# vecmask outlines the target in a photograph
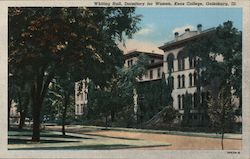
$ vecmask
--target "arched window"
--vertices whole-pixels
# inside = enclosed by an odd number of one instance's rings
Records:
[[[197,64],[196,58],[193,58],[193,68],[195,68]]]
[[[182,109],[186,108],[185,107],[185,97],[186,96],[182,95]]]
[[[185,69],[185,57],[184,52],[180,51],[178,54],[177,58],[178,60],[178,70],[180,71]]]
[[[172,76],[168,78],[168,83],[171,89],[175,88],[174,87],[174,77]]]
[[[194,102],[193,99],[193,95],[191,93],[189,97],[190,103],[191,108],[192,107]]]
[[[181,97],[182,96],[178,95],[178,108],[181,109]]]
[[[182,75],[182,88],[185,88],[185,75]]]
[[[193,76],[194,80],[193,78],[194,82],[194,86],[196,86],[197,82],[197,73],[195,72]]]
[[[181,86],[181,78],[179,74],[177,78],[178,78],[178,88],[182,87]]]
[[[174,77],[172,75],[171,80],[171,88],[174,89]]]
[[[193,57],[191,56],[189,56],[189,67],[192,68],[193,68]]]
[[[167,62],[168,70],[169,72],[173,72],[174,70],[174,56],[172,53],[168,55],[167,58]]]
[[[189,77],[189,85],[191,88],[192,84],[192,74],[190,72]]]
[[[181,71],[182,69],[182,63],[180,58],[178,58],[178,71]]]

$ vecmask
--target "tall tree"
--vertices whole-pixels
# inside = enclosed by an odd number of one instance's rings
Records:
[[[238,97],[240,105],[236,107],[241,108],[242,94],[241,95],[242,89],[241,87],[242,83],[242,32],[235,28],[232,21],[228,21],[220,25],[216,28],[204,36],[195,41],[189,44],[184,48],[184,52],[187,54],[192,52],[192,56],[197,57],[197,63],[195,68],[197,73],[197,80],[196,84],[197,88],[197,100],[200,101],[201,93],[201,88],[205,88],[213,95],[217,96],[219,92],[222,88],[228,88],[229,92],[233,91],[234,96]],[[217,90],[213,90],[211,86],[215,82],[220,82],[216,87]],[[198,108],[201,109],[201,102],[198,102]]]
[[[65,125],[67,117],[67,112],[69,108],[70,104],[73,100],[72,101],[74,94],[74,81],[70,75],[73,75],[68,72],[66,72],[58,78],[55,78],[53,83],[50,89],[49,90],[50,93],[54,101],[57,101],[57,104],[59,108],[58,113],[60,114],[58,114],[61,118],[62,131],[62,135],[66,135],[65,129]]]
[[[215,128],[217,132],[219,132],[221,135],[221,146],[223,150],[224,148],[224,146],[223,142],[224,138],[224,133],[230,130],[232,126],[235,121],[235,116],[234,111],[235,106],[233,102],[232,104],[232,99],[231,94],[228,90],[227,88],[222,88],[217,95],[212,95],[208,103],[208,114],[212,123],[213,128]]]
[[[32,141],[40,141],[40,120],[42,105],[48,90],[48,87],[53,78],[58,74],[58,70],[64,68],[72,68],[77,72],[81,73],[85,78],[88,77],[100,85],[105,85],[108,80],[112,75],[115,65],[122,65],[122,51],[116,46],[117,42],[123,40],[124,35],[130,37],[138,30],[137,24],[140,18],[134,14],[135,8],[46,8],[14,8],[9,8],[9,15],[8,19],[9,23],[9,65],[16,68],[27,71],[30,79],[31,93],[31,100],[33,123],[33,130]]]
[[[146,55],[139,55],[137,63],[129,68],[121,67],[117,67],[113,78],[109,81],[107,86],[103,88],[94,86],[97,85],[91,81],[89,86],[88,103],[89,108],[92,114],[96,113],[96,116],[104,116],[106,121],[106,127],[108,124],[108,117],[111,116],[111,121],[112,123],[115,119],[116,114],[127,111],[129,109],[133,110],[134,102],[133,98],[134,96],[133,90],[137,88],[137,81],[144,73],[146,69],[149,60]],[[128,118],[134,114],[125,114]],[[96,110],[96,107],[101,108]]]

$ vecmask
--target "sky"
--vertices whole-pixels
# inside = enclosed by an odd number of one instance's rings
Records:
[[[127,39],[125,43],[126,47],[121,48],[126,52],[136,49],[140,51],[146,51],[158,53],[163,53],[162,50],[159,50],[158,47],[169,41],[174,39],[174,32],[179,32],[179,34],[183,33],[186,28],[190,28],[191,31],[196,29],[198,24],[202,24],[202,29],[204,30],[212,27],[216,27],[225,22],[229,20],[233,22],[234,27],[242,31],[242,10],[239,8],[152,8],[140,7],[142,8],[137,8],[135,13],[142,16],[141,21],[139,25],[141,28],[138,32],[134,34],[133,39]]]

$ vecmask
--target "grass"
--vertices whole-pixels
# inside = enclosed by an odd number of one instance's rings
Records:
[[[13,138],[9,138],[8,140],[8,144],[32,144],[34,143],[30,140],[32,139],[27,139]],[[49,139],[51,140],[45,140],[41,139],[39,143],[41,144],[44,143],[57,143],[72,142],[78,142],[76,141],[69,141],[55,140]]]
[[[167,146],[165,145],[159,145],[155,146],[151,145],[147,146],[135,146],[123,144],[104,145],[100,144],[95,144],[97,145],[88,145],[72,146],[56,147],[40,147],[24,148],[15,148],[10,150],[65,150],[63,149],[70,150],[102,150],[110,150],[125,149],[142,148],[154,147],[158,147]]]

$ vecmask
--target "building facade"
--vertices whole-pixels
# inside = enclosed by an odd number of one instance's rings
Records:
[[[87,82],[88,84],[88,79],[84,79],[84,80],[79,81],[75,83],[75,115],[82,115],[87,114],[87,109],[88,111],[87,106],[88,100],[87,96],[88,94],[88,87]]]
[[[160,79],[162,78],[163,66],[163,55],[159,53],[151,52],[144,52],[133,50],[124,55],[125,60],[124,67],[128,67],[128,68],[135,64],[137,62],[139,55],[143,54],[149,57],[149,65],[146,72],[139,81],[139,82],[155,80]]]
[[[166,81],[172,86],[173,90],[172,89],[173,106],[177,111],[178,109],[180,114],[179,118],[179,122],[180,121],[184,120],[185,111],[187,111],[185,107],[188,107],[188,115],[185,120],[189,119],[188,120],[195,125],[201,125],[207,122],[207,116],[206,111],[207,107],[205,102],[209,94],[206,89],[201,87],[198,94],[197,85],[198,73],[200,76],[201,72],[197,72],[196,66],[200,61],[199,57],[192,56],[192,53],[185,53],[182,51],[185,46],[190,43],[214,31],[214,28],[202,31],[202,25],[199,24],[196,31],[190,31],[190,28],[185,29],[185,33],[181,34],[180,36],[178,32],[174,33],[175,39],[171,41],[166,43],[162,46],[158,47],[164,51],[164,57],[163,72],[165,73]],[[189,101],[187,104],[187,95],[189,95]],[[202,107],[198,107],[198,103],[200,106]]]
[[[184,33],[180,35],[176,32],[174,35],[174,40],[170,41],[158,48],[164,51],[164,55],[158,53],[150,52],[143,52],[135,50],[131,51],[124,55],[125,60],[124,67],[130,67],[136,63],[140,54],[146,54],[149,58],[149,65],[146,72],[137,82],[148,82],[156,80],[162,79],[162,74],[165,73],[166,82],[171,86],[172,90],[172,94],[173,101],[172,105],[177,111],[178,109],[180,115],[178,117],[177,122],[181,122],[184,120],[189,120],[192,125],[204,125],[208,122],[207,107],[206,103],[209,93],[206,88],[202,87],[197,87],[198,79],[198,75],[201,76],[201,70],[197,73],[196,65],[202,60],[192,55],[192,53],[184,53],[183,49],[186,45],[198,40],[198,39],[211,33],[216,29],[212,28],[206,30],[202,30],[202,25],[197,25],[197,30],[193,31],[187,28]],[[83,88],[81,92],[77,91],[75,95],[76,99],[76,115],[82,115],[86,112],[87,104],[87,96],[88,88],[87,90],[86,80],[83,80],[82,88]],[[135,89],[134,91],[134,112],[136,112],[138,105],[138,95]],[[79,82],[77,82],[75,89],[79,89]]]
[[[135,64],[136,64],[139,55],[144,54],[148,56],[149,58],[149,64],[148,68],[146,72],[139,81],[140,82],[155,80],[161,79],[162,78],[163,66],[163,55],[159,54],[160,53],[148,52],[142,52],[134,50],[133,50],[124,55],[125,61],[123,66],[128,68]],[[87,114],[88,92],[88,87],[87,82],[88,84],[88,79],[84,79],[86,80],[79,81],[75,83],[75,115],[79,116]],[[134,98],[135,108],[135,113],[137,109],[137,98],[136,91],[134,92],[135,96]]]

